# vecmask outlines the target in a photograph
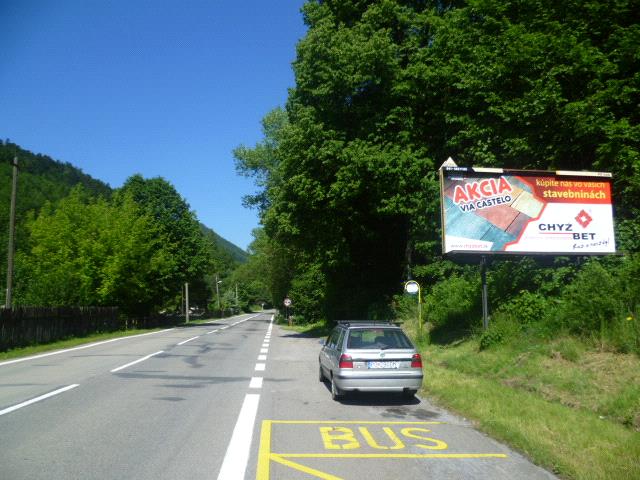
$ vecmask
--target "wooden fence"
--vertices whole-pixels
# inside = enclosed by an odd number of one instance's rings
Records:
[[[128,320],[119,315],[118,307],[16,307],[16,308],[0,310],[0,351],[6,350],[10,348],[50,342],[74,336],[84,336],[94,333],[110,332],[126,328]]]

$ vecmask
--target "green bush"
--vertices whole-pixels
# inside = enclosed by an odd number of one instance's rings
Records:
[[[405,321],[417,318],[417,295],[412,295],[404,293],[406,294],[394,295],[392,305],[394,319],[395,318]]]
[[[562,306],[559,310],[557,319],[561,324],[572,332],[580,334],[590,334],[598,331],[603,332],[608,322],[622,314],[623,303],[620,297],[620,287],[616,278],[597,261],[591,261],[579,273],[573,283],[567,286],[562,296]]]
[[[521,333],[521,325],[510,316],[504,313],[497,313],[492,318],[489,325],[489,328],[482,333],[479,340],[479,349],[482,351],[499,344],[506,343],[518,337]]]
[[[423,317],[436,328],[440,328],[444,326],[467,327],[472,326],[472,320],[479,318],[479,310],[481,295],[479,279],[470,279],[460,276],[455,275],[435,284],[424,300]]]
[[[549,302],[546,298],[538,293],[532,293],[528,291],[521,291],[518,295],[496,309],[496,313],[501,313],[510,318],[515,322],[525,325],[529,325],[539,321],[546,313],[550,307]]]
[[[620,265],[618,269],[620,277],[620,285],[622,289],[622,298],[625,308],[630,313],[640,311],[640,253],[636,253],[624,257],[619,261]]]
[[[503,343],[504,337],[501,331],[493,328],[490,328],[481,334],[479,348],[481,351],[489,348],[496,345]]]
[[[524,338],[530,336],[551,339],[567,334],[595,340],[601,347],[624,353],[631,352],[640,353],[640,254],[636,253],[620,257],[593,258],[581,264],[577,261],[558,260],[553,267],[541,267],[537,269],[529,263],[522,264],[531,275],[536,277],[537,290],[522,290],[514,296],[510,294],[494,300],[494,313],[488,331],[481,333],[480,348],[485,349],[508,340],[516,334]],[[478,327],[480,316],[480,287],[477,272],[468,271],[460,273],[452,273],[450,277],[437,281],[424,296],[423,319],[434,327],[432,338],[437,342],[459,336],[459,331],[468,331]],[[394,299],[394,310],[398,318],[416,318],[416,305],[414,297],[405,296]],[[577,361],[582,354],[570,342],[557,346],[557,353],[569,361]],[[513,263],[501,267],[502,283],[518,264]]]
[[[638,324],[638,312],[640,308],[640,257],[636,254],[623,259],[589,261],[577,275],[574,281],[566,287],[559,299],[559,304],[553,315],[546,318],[555,331],[566,329],[572,333],[596,340],[602,347],[607,346],[619,351],[640,353],[640,328]]]

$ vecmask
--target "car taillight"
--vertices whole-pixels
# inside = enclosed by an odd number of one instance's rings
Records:
[[[342,354],[339,361],[339,368],[353,368],[353,361],[351,356],[344,354]]]
[[[422,368],[422,362],[421,355],[417,353],[412,356],[411,367],[412,368]]]

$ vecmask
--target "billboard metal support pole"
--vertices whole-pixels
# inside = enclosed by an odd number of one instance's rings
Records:
[[[489,325],[488,306],[488,289],[487,284],[486,273],[487,267],[486,256],[482,255],[480,264],[481,270],[482,296],[483,330],[487,330]]]
[[[9,310],[12,306],[13,277],[14,263],[14,247],[15,227],[16,205],[17,175],[18,177],[18,157],[15,156],[12,164],[13,168],[12,189],[11,193],[10,214],[9,236],[8,249],[8,261],[6,283],[6,287],[5,308]]]

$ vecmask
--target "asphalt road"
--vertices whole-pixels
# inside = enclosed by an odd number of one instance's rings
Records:
[[[405,400],[396,395],[357,394],[334,403],[327,385],[319,382],[317,372],[318,339],[306,338],[271,324],[271,313],[244,315],[207,324],[127,338],[20,361],[0,363],[0,473],[2,480],[27,479],[258,479],[422,479],[426,478],[467,479],[542,479],[555,478],[511,450],[474,430],[469,423],[431,405],[426,399]]]

